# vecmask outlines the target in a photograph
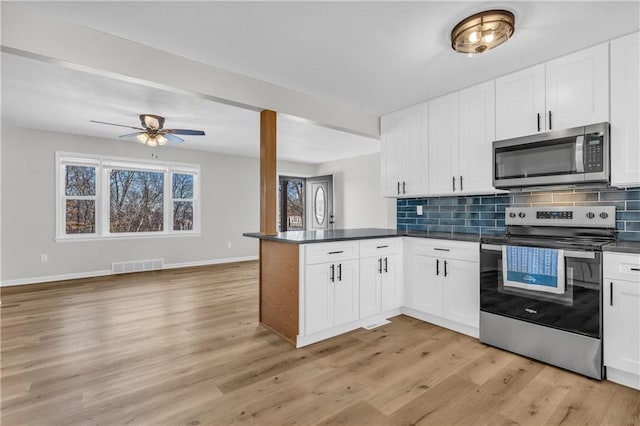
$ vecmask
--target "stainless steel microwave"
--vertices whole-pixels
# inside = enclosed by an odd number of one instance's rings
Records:
[[[608,183],[610,175],[610,157],[609,153],[610,139],[609,123],[600,123],[592,125],[493,142],[493,184],[495,188],[502,189],[532,187],[548,185],[568,185],[588,183]]]

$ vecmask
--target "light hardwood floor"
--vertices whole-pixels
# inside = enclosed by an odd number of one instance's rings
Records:
[[[1,324],[2,361],[1,368],[2,425],[216,425],[239,424],[264,425],[319,424],[379,425],[450,424],[594,424],[619,425],[640,424],[640,392],[608,382],[599,382],[487,346],[469,337],[400,315],[391,324],[368,332],[363,329],[299,350],[258,325],[258,262],[242,263],[70,281],[65,283],[2,289]]]

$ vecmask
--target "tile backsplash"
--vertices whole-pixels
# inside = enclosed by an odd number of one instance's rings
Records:
[[[492,195],[436,197],[397,199],[397,229],[407,231],[413,230],[452,233],[467,233],[483,235],[501,235],[505,233],[505,208],[511,206],[521,206],[552,205],[561,206],[612,205],[616,207],[616,233],[619,240],[640,241],[640,188],[624,189],[608,188],[610,189],[582,189],[548,192],[528,192]],[[417,206],[423,206],[423,215],[417,215]]]

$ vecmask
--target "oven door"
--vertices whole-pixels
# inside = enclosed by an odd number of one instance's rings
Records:
[[[487,312],[597,338],[601,337],[601,300],[602,278],[601,253],[590,251],[575,251],[565,250],[565,291],[561,295],[503,286],[502,245],[481,244],[481,266],[480,298],[481,311]]]

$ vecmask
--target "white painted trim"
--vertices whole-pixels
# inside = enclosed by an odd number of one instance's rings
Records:
[[[97,271],[91,271],[75,273],[24,278],[9,280],[4,280],[0,283],[0,287],[7,287],[11,286],[35,284],[68,280],[97,277],[110,275],[114,275],[111,270],[101,270]],[[258,256],[247,256],[243,257],[214,259],[199,261],[165,264],[162,269],[172,269],[220,264],[232,263],[258,260]]]
[[[606,379],[613,382],[629,387],[640,390],[640,376],[632,373],[616,369],[611,367],[606,366]]]
[[[401,309],[401,313],[407,316],[455,331],[475,338],[479,338],[479,328],[473,327],[423,312],[404,306]]]

